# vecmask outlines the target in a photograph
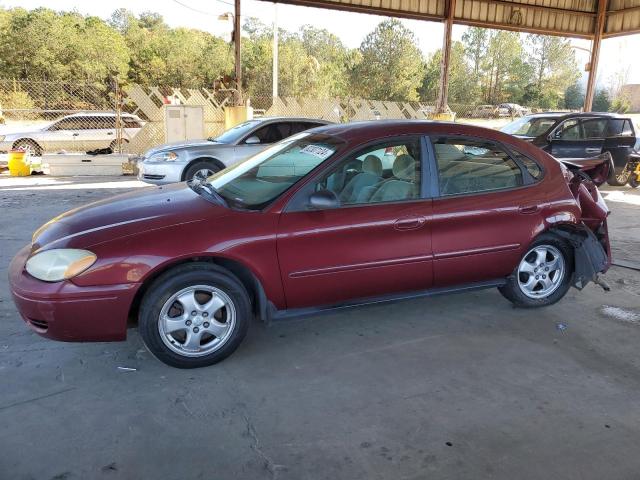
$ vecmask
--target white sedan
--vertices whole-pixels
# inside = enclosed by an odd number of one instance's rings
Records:
[[[114,149],[116,145],[116,114],[112,113],[94,112],[96,113],[80,113],[69,115],[50,123],[44,125],[16,131],[10,131],[5,127],[4,133],[0,133],[0,151],[7,151],[13,149],[24,149],[36,157],[48,152],[69,151],[87,151],[97,149]],[[143,125],[142,120],[134,115],[124,113],[121,117],[123,137],[123,142],[126,143],[138,133]]]

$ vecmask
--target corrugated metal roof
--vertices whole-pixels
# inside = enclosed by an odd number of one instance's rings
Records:
[[[609,0],[607,16],[607,20],[605,25],[604,36],[614,36],[635,33],[640,33],[640,0]]]
[[[529,32],[586,38],[591,38],[596,28],[598,0],[456,0],[454,16],[454,23]],[[276,0],[283,3],[402,17],[432,20],[445,20],[448,0]],[[613,36],[640,32],[640,0],[609,0],[604,31],[604,36]]]

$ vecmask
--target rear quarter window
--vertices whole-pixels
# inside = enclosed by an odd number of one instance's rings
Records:
[[[609,136],[616,137],[622,136],[625,137],[630,137],[634,135],[633,128],[630,119],[613,119],[609,121]]]
[[[544,173],[542,168],[537,162],[530,158],[516,151],[513,151],[513,157],[520,163],[524,166],[527,171],[536,182],[542,179]]]

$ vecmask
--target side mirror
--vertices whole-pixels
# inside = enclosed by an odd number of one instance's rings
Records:
[[[309,198],[308,204],[309,208],[321,210],[328,209],[334,209],[340,207],[340,201],[335,193],[329,190],[321,190],[311,194]]]
[[[255,144],[259,144],[261,143],[260,139],[256,136],[254,135],[249,137],[245,140],[245,144],[253,145]]]

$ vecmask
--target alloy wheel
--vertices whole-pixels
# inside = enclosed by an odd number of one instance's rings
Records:
[[[628,164],[620,173],[616,174],[616,178],[617,182],[621,185],[623,185],[627,183],[631,174],[631,172]]]
[[[215,172],[212,170],[208,168],[202,168],[204,169],[197,170],[193,176],[193,180],[200,182],[204,182],[208,177],[212,176]]]
[[[172,295],[163,305],[158,321],[158,327],[161,339],[168,348],[181,356],[194,357],[205,356],[220,349],[230,338],[236,323],[236,310],[232,300],[225,292],[215,287],[207,285],[195,285],[183,289]]]
[[[520,263],[518,269],[518,284],[520,289],[527,297],[537,299],[546,298],[556,291],[561,284],[564,278],[566,270],[565,260],[560,250],[553,246],[549,245],[538,245],[527,252]]]

